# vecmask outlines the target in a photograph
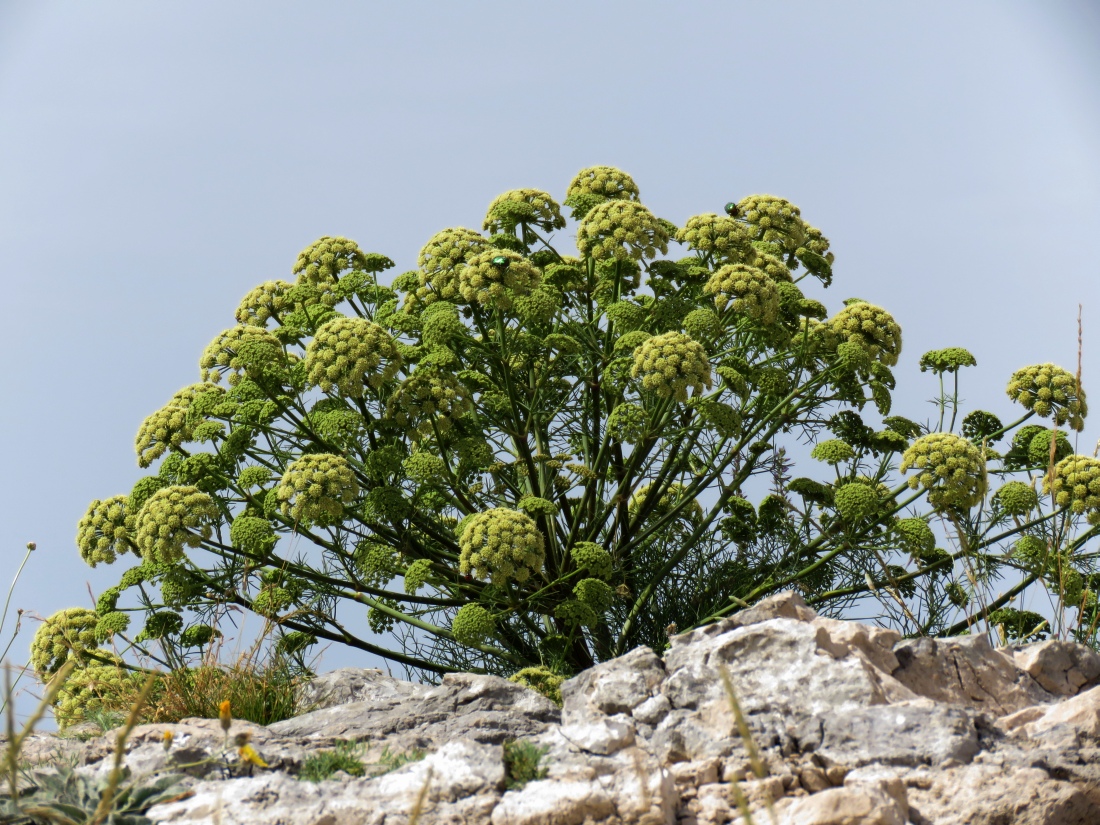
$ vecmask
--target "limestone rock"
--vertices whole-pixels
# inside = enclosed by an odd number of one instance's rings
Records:
[[[321,676],[301,692],[309,713],[265,727],[234,720],[228,738],[216,720],[189,719],[175,725],[143,725],[132,731],[123,762],[135,777],[163,771],[185,771],[192,795],[149,810],[152,821],[183,825],[253,823],[296,825],[405,825],[418,810],[420,825],[483,823],[498,825],[724,825],[743,822],[733,788],[747,801],[754,821],[796,825],[1089,825],[1100,822],[1100,655],[1060,640],[994,650],[984,637],[902,640],[894,631],[817,616],[795,593],[785,593],[709,626],[675,637],[663,659],[644,647],[590,669],[562,684],[563,709],[533,691],[494,676],[453,673],[434,686],[406,683],[374,670],[347,668]],[[116,738],[110,733],[84,743],[47,736],[32,737],[24,757],[77,759],[82,772],[101,777],[109,770]],[[360,742],[368,774],[357,779],[342,773],[317,784],[296,778],[308,758],[341,740]],[[521,786],[511,780],[503,743],[520,739],[542,751],[540,776]],[[728,673],[760,761],[755,761],[735,722],[721,675]],[[240,761],[236,739],[243,734],[269,765],[264,769]],[[410,755],[414,749],[424,756],[384,774],[380,753]]]

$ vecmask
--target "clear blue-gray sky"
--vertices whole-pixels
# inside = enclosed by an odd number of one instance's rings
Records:
[[[964,345],[980,365],[963,375],[969,404],[1009,415],[1003,384],[1019,366],[1048,360],[1076,369],[1078,303],[1084,306],[1084,386],[1099,386],[1100,308],[1097,237],[1100,225],[1100,7],[1091,2],[797,2],[313,3],[0,0],[0,269],[8,356],[0,364],[0,572],[4,589],[29,539],[39,544],[12,604],[44,616],[68,605],[90,605],[90,595],[115,582],[118,570],[84,567],[74,547],[75,526],[90,500],[128,491],[139,475],[132,444],[138,425],[177,389],[199,379],[197,359],[210,338],[229,325],[242,294],[262,280],[288,277],[297,252],[322,234],[345,235],[410,269],[424,240],[447,225],[479,226],[490,199],[506,189],[536,186],[560,198],[575,171],[594,164],[616,165],[633,175],[649,208],[676,223],[758,191],[788,197],[832,240],[838,278],[825,299],[832,311],[854,295],[890,308],[906,332],[895,411],[922,420],[935,385],[915,365],[926,349]],[[1079,451],[1091,453],[1100,429],[1093,423],[1083,433]],[[368,663],[360,654],[332,653],[324,664]],[[34,623],[28,624],[12,655],[24,661]]]

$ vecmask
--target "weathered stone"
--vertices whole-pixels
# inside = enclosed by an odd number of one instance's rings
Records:
[[[896,645],[894,651],[900,665],[892,674],[894,678],[918,695],[940,702],[961,705],[996,716],[1002,716],[1032,705],[1053,701],[1054,697],[1038,685],[1029,675],[1018,669],[1012,658],[991,646],[985,636],[979,635],[938,640],[927,638],[905,640]]]
[[[1097,684],[1100,679],[1100,654],[1084,646],[1060,640],[1049,640],[1013,648],[1012,653],[1016,666],[1028,674],[1045,690],[1058,696],[1072,696]]]
[[[883,789],[872,787],[849,788],[831,788],[805,797],[784,800],[776,806],[777,820],[778,825],[905,825],[906,819],[896,801]]]
[[[802,752],[811,752],[826,765],[858,766],[873,763],[914,766],[922,764],[941,765],[951,760],[961,763],[969,762],[978,751],[977,733],[970,717],[963,709],[937,705],[927,700],[914,702],[861,708],[842,714],[826,714],[815,716],[797,729],[795,736]]]
[[[498,745],[507,739],[536,735],[560,719],[560,712],[552,702],[534,691],[496,676],[468,674],[447,674],[439,685],[407,701],[377,706],[372,699],[322,709],[270,726],[269,731],[279,736],[307,743],[330,743],[338,739],[358,741],[386,739],[398,750],[434,748],[460,737]]]
[[[728,825],[743,821],[731,788],[741,791],[756,822],[771,822],[768,807],[787,825],[1008,825],[1073,825],[1100,821],[1100,657],[1083,647],[1057,641],[994,651],[983,638],[900,640],[893,631],[819,617],[794,594],[783,594],[710,626],[676,637],[663,661],[645,647],[586,671],[563,684],[563,711],[534,691],[492,676],[450,674],[437,686],[409,684],[372,670],[346,669],[323,675],[300,694],[312,711],[268,728],[234,720],[228,738],[216,720],[186,720],[176,725],[140,725],[127,741],[124,763],[134,777],[170,770],[187,770],[194,795],[150,810],[153,822],[306,825],[405,825],[419,809],[419,825],[450,823],[617,825]],[[102,777],[110,768],[116,738],[109,733],[83,744],[42,735],[29,740],[23,757],[77,759],[86,773]],[[310,755],[342,739],[360,742],[369,775],[355,779],[342,772],[317,785],[294,778]],[[507,791],[503,742],[520,738],[541,749],[543,777]],[[748,727],[752,748],[743,740],[722,683],[723,668],[728,672]],[[424,758],[382,775],[381,753],[407,755],[415,747]],[[245,764],[238,753],[237,737],[244,734],[269,767]]]

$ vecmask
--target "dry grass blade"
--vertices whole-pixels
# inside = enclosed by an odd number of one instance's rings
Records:
[[[760,756],[742,711],[727,667],[723,665],[718,669],[739,733],[747,752],[754,775],[759,779],[765,778],[768,774],[767,768]],[[747,825],[752,825],[753,821],[747,801],[736,778],[731,780],[731,791]],[[766,795],[765,804],[774,825],[776,818],[772,799]]]
[[[121,775],[121,765],[125,752],[126,741],[139,721],[140,715],[156,681],[156,673],[148,675],[140,694],[132,707],[125,726],[117,736],[112,769],[108,781],[92,819],[89,825],[100,825],[110,814]]]
[[[14,710],[10,702],[7,711],[7,724],[8,740],[6,758],[12,801],[18,801],[17,787],[18,757],[24,742],[44,715],[47,708],[51,706],[57,694],[77,664],[70,660],[63,665],[51,679],[41,700],[18,735],[14,731]],[[5,669],[5,681],[6,691],[10,689],[10,669]]]
[[[433,777],[433,770],[430,766],[426,773],[425,781],[417,796],[409,817],[409,825],[416,825],[421,815],[431,781]]]

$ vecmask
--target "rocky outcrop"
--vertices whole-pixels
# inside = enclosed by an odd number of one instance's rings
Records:
[[[1100,822],[1100,656],[1084,647],[1057,641],[994,650],[983,637],[903,640],[893,631],[819,617],[789,592],[719,622],[676,637],[663,659],[644,647],[588,670],[563,685],[561,710],[540,695],[494,676],[447,675],[438,686],[414,685],[368,670],[343,669],[319,678],[309,689],[310,713],[266,728],[235,723],[232,734],[245,733],[269,766],[263,770],[240,762],[214,719],[137,728],[125,758],[134,774],[172,768],[192,774],[190,796],[152,809],[148,816],[163,823],[283,823],[289,825],[480,823],[495,825],[676,824],[747,823],[743,810],[756,822],[789,825],[1091,825]],[[343,740],[363,743],[362,761],[378,764],[383,754],[425,753],[388,773],[310,782],[296,778],[306,758]],[[511,788],[505,744],[515,739],[541,749],[545,777]],[[87,742],[79,756],[88,772],[107,771],[113,738]],[[743,737],[724,684],[727,673],[749,737]],[[170,749],[163,748],[165,729],[174,732]]]

